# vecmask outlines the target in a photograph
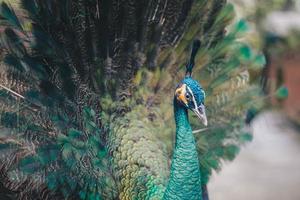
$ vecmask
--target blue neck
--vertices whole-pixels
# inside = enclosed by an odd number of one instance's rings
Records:
[[[197,151],[196,149],[195,140],[193,136],[191,127],[188,118],[187,110],[182,106],[177,104],[177,101],[174,100],[174,108],[176,128],[176,139],[172,162],[171,166],[170,179],[168,183],[167,188],[164,195],[164,200],[174,200],[178,199],[183,200],[202,200],[200,174],[199,164]]]

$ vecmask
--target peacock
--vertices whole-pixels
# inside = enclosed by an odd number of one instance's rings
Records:
[[[207,184],[213,171],[220,171],[223,161],[232,161],[238,153],[241,146],[253,138],[245,121],[246,112],[250,109],[258,109],[262,106],[260,89],[252,75],[257,73],[265,64],[265,58],[260,52],[255,50],[243,39],[249,28],[245,20],[235,20],[234,6],[224,0],[92,0],[19,0],[13,5],[8,2],[2,2],[0,8],[1,35],[0,104],[0,199],[43,200],[78,199],[82,200],[123,199],[208,200]],[[189,117],[189,110],[195,113]]]

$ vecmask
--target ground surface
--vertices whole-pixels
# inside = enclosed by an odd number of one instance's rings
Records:
[[[209,186],[210,198],[212,200],[296,200],[300,200],[300,134],[298,130],[288,122],[284,116],[277,112],[266,112],[257,117],[253,123],[254,138],[253,142],[247,145],[241,152],[233,163],[228,163],[224,164],[223,170],[218,174],[213,177]]]

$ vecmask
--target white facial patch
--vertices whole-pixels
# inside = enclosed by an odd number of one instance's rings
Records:
[[[187,88],[189,92],[190,94],[191,92],[193,102],[196,109],[197,107],[198,109],[197,103],[195,99],[194,95],[191,89],[187,86]]]
[[[201,90],[204,96],[204,98],[206,98],[206,94],[204,90]]]

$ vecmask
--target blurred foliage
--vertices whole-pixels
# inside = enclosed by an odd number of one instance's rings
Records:
[[[256,3],[256,8],[254,11],[254,20],[258,23],[260,23],[269,13],[273,11],[289,9],[289,8],[293,7],[294,2],[292,1],[294,0],[275,0],[261,1],[257,0]]]
[[[293,30],[295,31],[291,31],[289,35],[286,39],[286,46],[287,46],[289,50],[294,51],[299,51],[300,47],[300,30]]]

